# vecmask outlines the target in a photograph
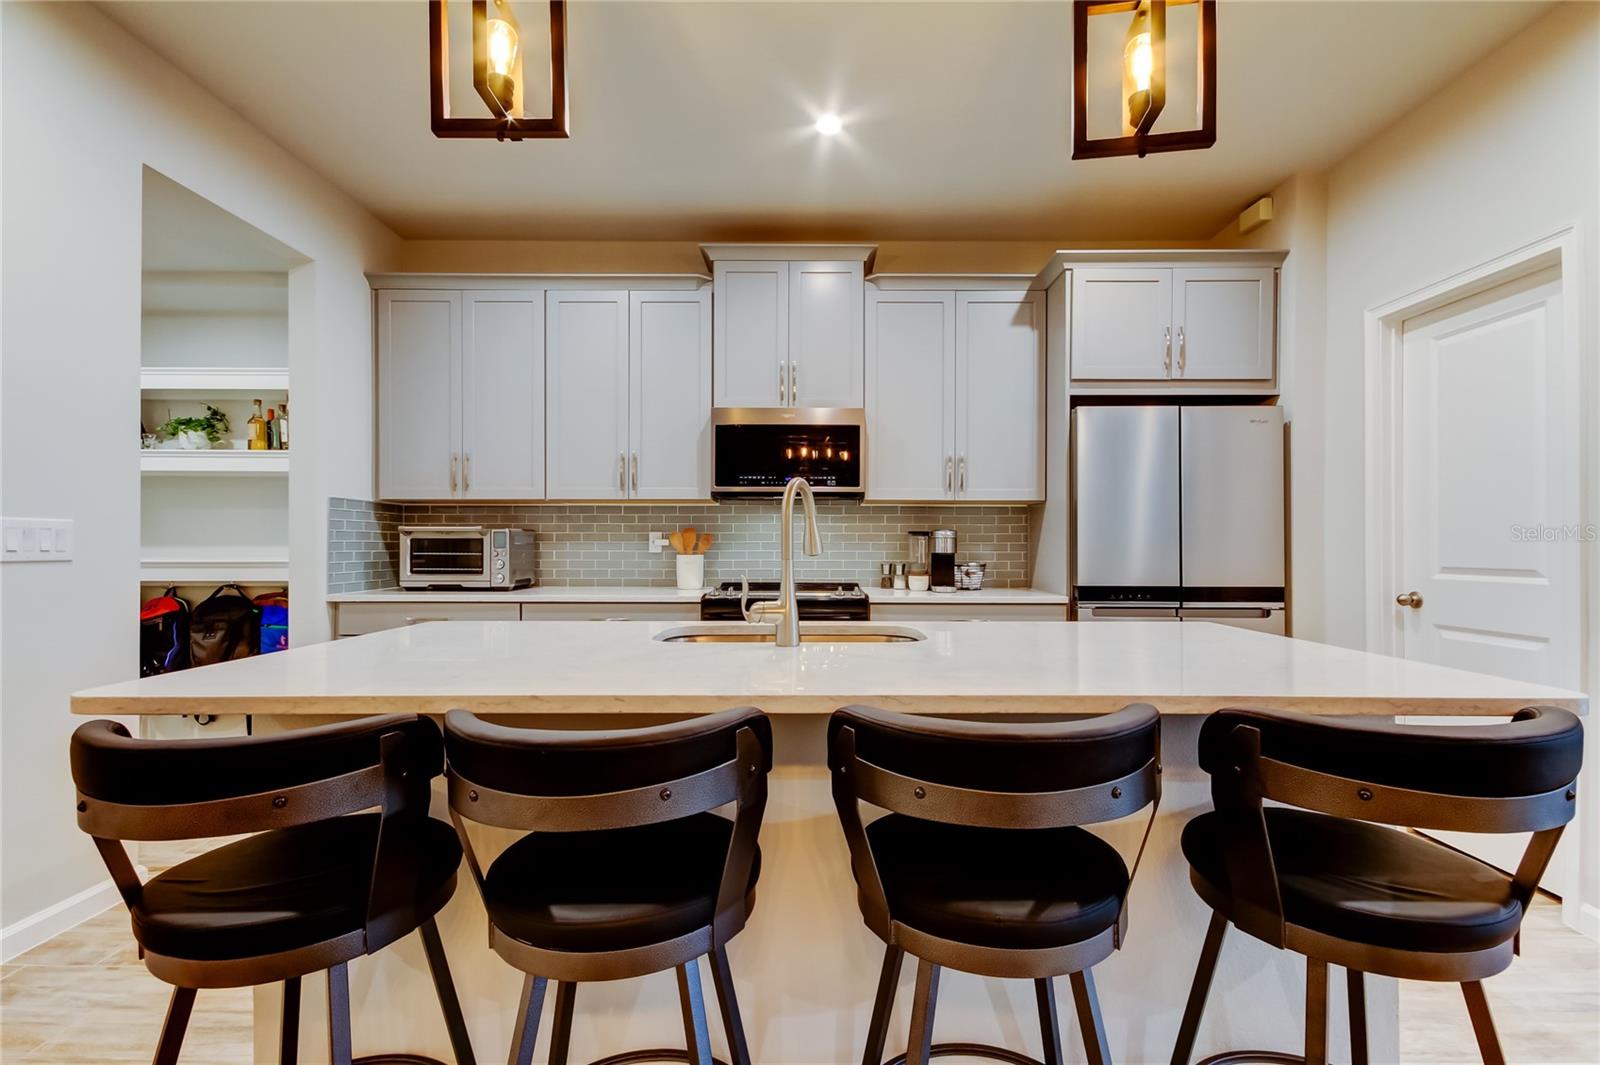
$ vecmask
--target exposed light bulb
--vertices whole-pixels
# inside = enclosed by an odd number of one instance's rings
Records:
[[[1125,54],[1128,73],[1137,91],[1146,91],[1150,89],[1153,66],[1153,56],[1150,33],[1146,32],[1137,35],[1129,42]]]
[[[487,56],[492,72],[499,75],[509,75],[514,64],[519,43],[517,31],[509,22],[496,18],[487,21]]]
[[[841,118],[837,113],[828,112],[818,116],[815,123],[815,128],[819,133],[829,136],[836,135],[842,131],[843,123]]]

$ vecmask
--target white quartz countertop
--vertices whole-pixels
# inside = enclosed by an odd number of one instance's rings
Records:
[[[74,713],[101,715],[212,713],[339,715],[405,711],[440,713],[455,707],[490,714],[693,713],[752,703],[774,713],[825,713],[854,701],[911,712],[1094,713],[1145,700],[1166,713],[1207,713],[1224,706],[1257,705],[1328,714],[1507,714],[1533,702],[1586,711],[1587,699],[1578,693],[1213,624],[1018,622],[907,622],[927,639],[901,644],[811,643],[794,648],[732,643],[673,644],[654,639],[665,630],[707,628],[702,622],[446,622],[427,623],[78,692],[71,698]]]
[[[575,587],[540,586],[508,591],[411,591],[395,588],[328,595],[329,603],[527,603],[698,603],[705,590],[687,591],[669,587],[627,586]],[[864,587],[871,602],[938,605],[969,604],[994,605],[1066,605],[1068,595],[1025,588],[988,588],[980,590],[939,593]]]

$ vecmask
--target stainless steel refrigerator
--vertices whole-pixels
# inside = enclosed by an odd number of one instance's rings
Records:
[[[1073,592],[1079,621],[1212,621],[1282,634],[1284,630],[1285,570],[1284,437],[1281,407],[1254,405],[1096,405],[1075,407],[1072,417],[1073,491]]]

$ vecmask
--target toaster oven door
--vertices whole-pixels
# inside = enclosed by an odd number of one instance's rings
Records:
[[[459,585],[483,583],[488,573],[488,555],[487,538],[480,533],[468,534],[440,533],[408,533],[402,554],[402,585]]]

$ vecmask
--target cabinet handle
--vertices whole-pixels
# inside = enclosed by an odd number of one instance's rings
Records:
[[[786,405],[788,390],[787,368],[788,364],[785,360],[778,360],[779,406]]]
[[[1182,376],[1184,372],[1186,364],[1186,343],[1184,329],[1181,325],[1177,331],[1178,343],[1178,359],[1177,363],[1178,375]]]
[[[960,493],[964,494],[966,490],[966,482],[967,460],[964,454],[959,458],[958,465],[958,489]]]
[[[625,495],[627,488],[627,461],[625,452],[619,452],[618,475],[618,482],[619,492]]]
[[[1164,350],[1163,363],[1165,376],[1170,378],[1172,374],[1172,331],[1170,326],[1165,328],[1164,333]]]
[[[463,491],[470,491],[471,477],[471,453],[464,453],[463,464]]]
[[[639,486],[639,460],[638,451],[632,452],[632,465],[631,480],[632,490],[637,493]]]
[[[798,378],[797,369],[797,364],[791,360],[789,364],[789,405],[794,407],[797,397],[797,382]]]
[[[449,487],[452,494],[457,491],[458,475],[458,466],[459,458],[458,454],[453,452],[450,459]]]
[[[953,471],[954,461],[953,456],[947,454],[945,462],[945,490],[947,494],[953,493],[954,488]]]

